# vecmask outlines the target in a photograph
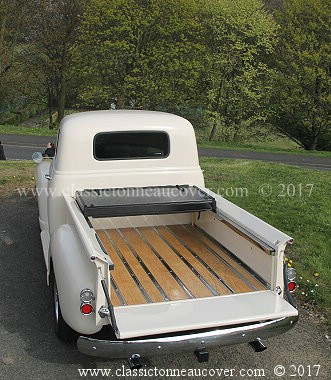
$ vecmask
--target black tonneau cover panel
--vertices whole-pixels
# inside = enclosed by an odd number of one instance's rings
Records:
[[[135,188],[95,189],[88,189],[76,192],[76,201],[85,217],[112,217],[119,216],[150,215],[192,212],[197,212],[216,209],[216,200],[195,186],[183,185],[176,186],[145,187]]]

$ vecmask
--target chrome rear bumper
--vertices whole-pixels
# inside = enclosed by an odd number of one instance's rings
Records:
[[[93,339],[82,336],[78,337],[77,346],[79,351],[85,354],[93,356],[109,358],[128,358],[135,354],[142,356],[163,355],[168,353],[194,351],[202,347],[209,348],[219,346],[224,346],[249,342],[278,335],[290,330],[297,322],[299,316],[293,316],[264,322],[237,327],[231,327],[204,332],[166,337],[152,338],[133,340],[120,340],[114,341]]]

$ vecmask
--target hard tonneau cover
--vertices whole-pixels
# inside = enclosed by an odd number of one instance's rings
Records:
[[[216,202],[214,198],[207,194],[196,186],[182,185],[175,186],[141,187],[102,189],[87,189],[76,192],[76,201],[85,217],[110,217],[121,216],[144,215],[171,214],[172,213],[197,212],[216,209]]]

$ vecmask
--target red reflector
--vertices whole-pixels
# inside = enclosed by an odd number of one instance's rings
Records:
[[[93,309],[92,305],[88,304],[82,304],[81,307],[81,312],[86,315],[90,314],[93,310]]]
[[[294,281],[292,281],[288,283],[288,288],[290,292],[293,292],[296,288],[297,285],[296,284]]]

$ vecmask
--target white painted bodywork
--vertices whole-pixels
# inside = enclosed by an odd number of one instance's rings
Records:
[[[46,203],[47,205],[48,187],[48,181],[45,177],[45,174],[48,174],[50,170],[50,166],[53,160],[50,159],[45,159],[39,163],[36,168],[36,176],[35,174],[36,182],[36,188],[38,192],[38,200],[39,218],[39,222],[41,231],[46,230],[48,233],[48,221],[47,210]]]
[[[76,190],[130,187],[162,186],[182,184],[195,185],[204,189],[204,180],[199,164],[194,131],[189,121],[177,116],[164,113],[143,111],[96,111],[76,114],[65,118],[61,124],[56,157],[52,160],[45,160],[37,166],[36,185],[40,193],[38,197],[39,216],[45,260],[48,276],[53,264],[63,318],[76,331],[83,334],[91,334],[100,330],[102,325],[111,323],[109,318],[101,318],[97,312],[85,317],[80,312],[80,291],[85,288],[93,289],[95,297],[93,304],[95,311],[107,304],[101,285],[101,279],[105,279],[110,289],[109,266],[113,264],[104,252],[95,235],[95,229],[154,225],[191,223],[192,214],[143,216],[123,218],[103,218],[86,220],[74,200]],[[208,327],[228,325],[293,315],[298,312],[273,291],[279,286],[283,290],[283,275],[282,271],[284,248],[291,238],[209,190],[205,189],[216,199],[219,216],[224,215],[255,237],[274,249],[274,255],[270,255],[231,230],[211,212],[201,213],[201,217],[194,216],[197,225],[235,254],[270,284],[271,291],[251,293],[247,295],[226,296],[167,303],[116,307],[115,313],[119,328],[119,336],[123,338]],[[113,131],[166,131],[170,140],[170,155],[166,158],[102,161],[96,160],[93,155],[93,139],[97,133]],[[45,179],[45,174],[49,174],[50,180]]]
[[[297,311],[280,296],[270,290],[263,292],[257,292],[231,295],[216,297],[184,300],[180,301],[163,303],[155,303],[151,305],[127,306],[117,307],[115,310],[121,339],[126,339],[132,337],[154,335],[156,330],[158,334],[203,329],[221,326],[228,326],[245,323],[276,318],[288,317],[297,315]]]

